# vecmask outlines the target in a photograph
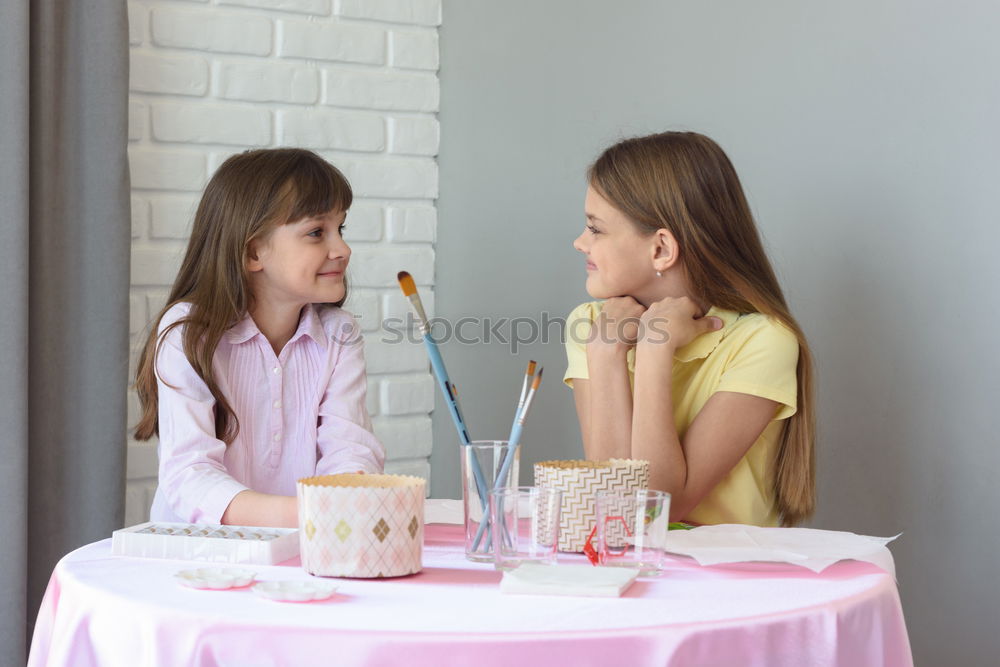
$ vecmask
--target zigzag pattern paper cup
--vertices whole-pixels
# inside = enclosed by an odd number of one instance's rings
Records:
[[[372,578],[403,576],[419,572],[422,567],[422,555],[425,479],[400,475],[339,474],[300,479],[297,484],[301,560],[303,569],[313,575],[341,577]]]
[[[583,552],[586,541],[595,526],[596,518],[595,496],[598,491],[629,492],[648,487],[649,462],[644,460],[613,459],[605,461],[569,460],[539,462],[534,465],[535,486],[562,490],[562,504],[560,516],[559,550],[566,552]]]

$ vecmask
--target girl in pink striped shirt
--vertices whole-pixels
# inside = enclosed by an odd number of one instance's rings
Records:
[[[279,526],[297,525],[295,482],[301,477],[346,472],[381,472],[385,449],[373,434],[366,406],[366,381],[362,340],[352,316],[340,308],[346,297],[345,272],[352,252],[341,236],[353,193],[342,173],[314,153],[296,148],[248,151],[227,159],[212,177],[198,207],[186,254],[164,310],[158,315],[139,362],[135,381],[143,413],[134,433],[140,441],[159,435],[159,484],[151,511],[152,520]]]

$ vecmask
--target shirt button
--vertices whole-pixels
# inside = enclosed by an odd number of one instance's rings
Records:
[[[277,400],[273,402],[273,408],[280,408],[282,404],[280,400]]]
[[[279,366],[275,366],[272,370],[275,375],[280,374],[281,370]]]
[[[280,440],[281,436],[280,433],[275,433],[273,436],[273,440],[276,442]]]

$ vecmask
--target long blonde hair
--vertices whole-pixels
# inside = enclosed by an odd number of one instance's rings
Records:
[[[797,369],[797,411],[785,424],[772,464],[773,487],[779,518],[784,525],[796,524],[811,515],[815,506],[815,412],[812,353],[801,328],[792,316],[765,251],[735,169],[721,148],[705,135],[688,132],[669,132],[623,140],[605,150],[588,170],[589,183],[646,234],[666,227],[678,241],[683,266],[696,297],[716,307],[741,312],[759,312],[777,319],[795,333],[800,347]]]
[[[316,154],[302,148],[252,150],[230,157],[217,170],[208,184],[198,206],[185,256],[164,308],[155,319],[138,363],[135,382],[141,408],[141,417],[135,429],[135,439],[144,440],[158,434],[158,406],[156,357],[167,334],[175,327],[183,326],[182,342],[185,355],[214,398],[216,436],[229,444],[236,438],[239,428],[238,419],[219,387],[212,373],[212,360],[222,335],[247,314],[252,300],[246,261],[251,244],[256,240],[265,238],[275,227],[334,210],[346,211],[352,203],[352,190],[343,174]],[[179,302],[190,302],[189,313],[157,334],[164,313]],[[340,306],[346,298],[346,291],[344,298],[331,306]]]

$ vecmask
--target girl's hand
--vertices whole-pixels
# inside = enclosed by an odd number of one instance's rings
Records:
[[[591,339],[588,343],[588,352],[595,351],[605,351],[623,353],[636,344],[639,331],[640,319],[646,311],[645,307],[630,296],[611,298],[605,301],[601,312],[595,321]]]
[[[723,325],[722,320],[716,317],[704,317],[696,302],[687,297],[668,297],[652,304],[641,316],[642,338],[637,344],[644,347],[661,346],[672,353],[678,349],[686,345],[702,334],[720,329]]]

